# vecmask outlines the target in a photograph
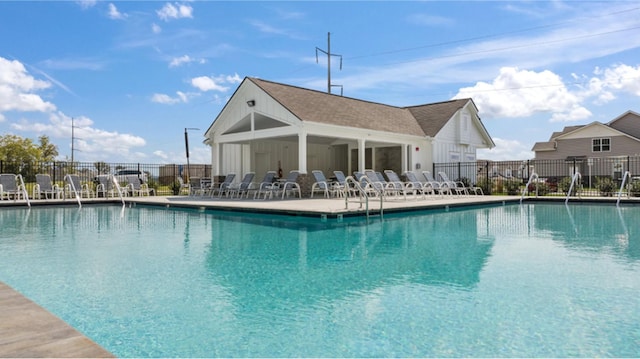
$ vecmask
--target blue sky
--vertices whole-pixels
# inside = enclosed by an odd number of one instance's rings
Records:
[[[59,147],[60,159],[71,158],[71,120],[75,125],[75,160],[90,161],[158,163],[185,163],[184,127],[201,129],[189,131],[191,163],[210,163],[210,149],[201,143],[205,132],[245,75],[323,91],[327,88],[327,57],[315,49],[327,50],[327,33],[331,31],[331,53],[342,55],[342,70],[337,56],[332,57],[332,84],[343,86],[344,96],[399,106],[417,105],[465,97],[473,97],[485,126],[498,146],[490,151],[479,151],[478,159],[532,159],[531,147],[565,126],[609,121],[629,110],[640,112],[640,3],[633,1],[351,1],[177,1],[0,1],[0,134],[15,134],[35,140],[44,133]]]

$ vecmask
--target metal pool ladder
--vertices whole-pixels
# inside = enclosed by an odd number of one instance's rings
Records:
[[[629,171],[626,171],[623,176],[620,188],[618,192],[618,196],[616,204],[616,206],[619,206],[619,204],[623,188],[624,188],[627,180],[627,178],[631,179],[631,175]],[[629,195],[629,190],[627,190],[627,198]]]
[[[357,180],[352,176],[348,176],[345,180],[344,192],[345,204],[345,209],[348,209],[349,203],[349,196],[350,188],[354,188],[357,192],[358,200],[361,209],[364,202],[367,219],[369,218],[369,195]],[[381,219],[383,216],[383,193],[380,193],[380,213]]]
[[[581,179],[581,175],[577,170],[573,175],[571,184],[565,200],[565,204],[567,204],[570,196],[574,187],[575,182],[579,179]],[[577,189],[576,192],[578,192]],[[580,197],[579,194],[578,197]]]
[[[535,178],[536,180],[539,178],[537,173],[533,172],[530,177],[524,189],[523,189],[520,201],[521,204],[525,195],[528,191],[529,186],[533,181]],[[538,188],[536,185],[536,198],[538,195]]]

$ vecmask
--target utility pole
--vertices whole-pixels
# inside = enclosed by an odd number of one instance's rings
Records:
[[[340,71],[342,68],[342,55],[334,54],[331,53],[330,44],[330,32],[328,32],[327,39],[327,52],[317,47],[316,48],[316,63],[318,63],[318,51],[319,51],[327,55],[327,67],[328,71],[327,78],[327,92],[331,95],[331,87],[341,87],[341,97],[342,95],[342,89],[343,89],[342,85],[333,85],[331,82],[331,56],[340,57]]]
[[[74,124],[74,119],[72,116],[71,125],[71,130],[72,128],[71,135],[71,162],[73,165],[74,161],[74,141],[75,143],[74,132],[75,127]]]

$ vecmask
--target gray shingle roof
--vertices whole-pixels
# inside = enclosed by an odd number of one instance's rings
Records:
[[[470,99],[454,100],[440,103],[409,107],[397,107],[345,97],[308,89],[263,80],[255,78],[247,78],[251,81],[301,120],[348,127],[352,127],[420,136],[434,136],[461,107]]]

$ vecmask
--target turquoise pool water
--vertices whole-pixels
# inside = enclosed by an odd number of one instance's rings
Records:
[[[63,319],[119,357],[637,357],[640,349],[640,207],[589,205],[524,204],[444,212],[404,213],[366,222],[362,219],[328,220],[146,208],[111,207],[0,209],[0,279]]]

